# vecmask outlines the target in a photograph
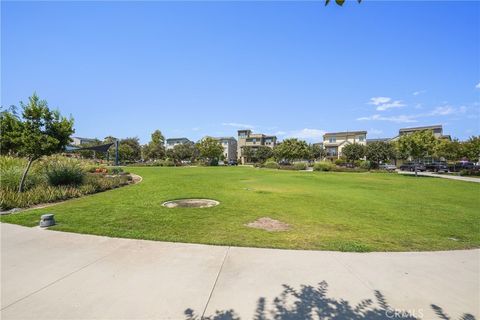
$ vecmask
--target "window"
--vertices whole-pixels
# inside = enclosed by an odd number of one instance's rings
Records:
[[[329,139],[329,143],[335,143],[336,141],[336,137],[330,137]]]
[[[256,138],[253,138],[252,140],[253,144],[256,144]]]
[[[327,149],[327,156],[337,156],[337,147],[330,147],[328,148]]]
[[[358,140],[361,142],[365,141],[365,136],[360,136],[359,135]]]

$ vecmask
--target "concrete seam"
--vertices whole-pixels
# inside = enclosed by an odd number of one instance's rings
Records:
[[[353,271],[348,265],[339,259],[334,255],[333,258],[340,264],[351,274],[356,278],[366,287],[372,290],[375,290],[375,288],[371,287],[368,283],[354,272]]]
[[[206,303],[205,307],[203,311],[200,319],[204,319],[205,313],[209,304],[219,278],[228,255],[231,247],[229,246],[226,251],[221,265],[218,272],[215,280]]]

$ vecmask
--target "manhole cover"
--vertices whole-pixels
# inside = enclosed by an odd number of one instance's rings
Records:
[[[217,206],[219,203],[218,201],[209,199],[181,199],[177,200],[174,200],[165,202],[161,205],[169,208],[205,208]]]

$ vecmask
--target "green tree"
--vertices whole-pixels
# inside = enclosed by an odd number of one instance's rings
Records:
[[[197,144],[197,146],[200,155],[203,159],[211,161],[218,161],[222,155],[224,150],[223,147],[219,141],[215,139],[210,137],[206,137]]]
[[[195,159],[198,155],[198,151],[196,147],[193,143],[184,143],[182,144],[178,144],[174,146],[171,150],[170,157],[178,161],[183,161],[187,160],[194,161]]]
[[[64,151],[66,146],[72,141],[70,137],[74,132],[73,125],[73,118],[68,119],[61,116],[59,111],[49,109],[48,104],[45,100],[40,100],[35,92],[29,99],[28,105],[20,102],[22,110],[22,119],[14,129],[19,131],[19,138],[17,148],[17,154],[26,157],[28,161],[20,181],[19,192],[23,192],[26,177],[33,161],[41,157]]]
[[[165,139],[163,135],[160,130],[155,130],[151,135],[151,141],[145,146],[144,150],[144,154],[146,158],[151,159],[161,159],[165,158],[166,152],[165,154],[165,149],[164,142],[165,144]]]
[[[290,138],[285,140],[281,143],[275,146],[274,151],[274,155],[277,161],[284,160],[290,161],[297,160],[303,160],[308,159],[310,154],[310,150],[308,145],[305,141],[294,138]]]
[[[268,159],[272,157],[273,157],[273,149],[267,146],[259,146],[253,150],[253,154],[252,161],[255,162],[259,162],[263,163],[264,162]]]
[[[347,144],[342,150],[342,154],[346,159],[348,161],[352,162],[360,159],[364,157],[365,155],[365,146],[360,144],[354,143],[352,144]]]
[[[141,148],[138,137],[133,137],[131,138],[126,138],[119,141],[119,158],[120,158],[122,162],[131,162],[136,161],[141,159]]]
[[[428,156],[433,156],[438,141],[431,130],[424,130],[420,131],[417,131],[411,134],[403,135],[398,139],[397,144],[398,151],[402,154],[412,158],[412,160],[419,160],[424,158]]]
[[[451,141],[447,139],[440,139],[437,143],[434,148],[434,156],[437,158],[442,158],[453,161],[460,159],[463,155],[463,145],[457,140]]]
[[[421,131],[417,131],[411,134],[404,135],[399,138],[396,143],[396,146],[400,155],[410,158],[417,161],[429,156],[434,156],[436,146],[438,141],[431,130],[423,130]],[[415,166],[415,173],[417,176],[417,171]]]
[[[463,143],[463,149],[464,156],[470,160],[475,162],[480,161],[480,136],[471,136],[468,140]]]
[[[241,153],[243,157],[245,157],[247,163],[251,162],[255,155],[253,148],[249,146],[243,146],[241,149]]]
[[[317,144],[310,144],[309,147],[309,160],[319,160],[323,159],[326,155],[326,151],[325,150],[321,145]]]
[[[21,137],[21,127],[22,123],[17,114],[15,106],[12,106],[8,109],[4,110],[0,112],[0,153],[3,155],[12,155],[17,154],[19,149]]]
[[[382,141],[376,141],[374,142],[368,143],[365,149],[365,154],[366,158],[377,166],[382,162],[386,162],[389,160],[395,159],[396,154],[395,149],[393,144],[388,142]]]

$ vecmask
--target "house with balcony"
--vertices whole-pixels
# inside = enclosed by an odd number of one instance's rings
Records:
[[[237,140],[233,137],[209,137],[216,140],[221,144],[224,149],[223,155],[225,160],[226,161],[235,160],[236,162],[237,158]],[[202,138],[202,140],[208,137],[210,136],[205,136],[207,137]]]
[[[247,160],[242,151],[243,148],[248,146],[254,149],[259,147],[264,146],[272,148],[277,144],[277,137],[275,136],[258,133],[254,133],[250,130],[238,130],[237,154],[239,158],[241,163],[243,164],[247,162]]]
[[[367,131],[348,131],[344,132],[327,133],[323,135],[323,146],[326,152],[326,158],[332,160],[339,159],[342,155],[342,150],[346,145],[351,144],[358,143],[356,144],[366,145],[367,141]]]
[[[180,138],[170,138],[166,139],[166,144],[165,146],[166,150],[173,149],[175,145],[184,144],[194,144],[194,142],[184,137]]]

